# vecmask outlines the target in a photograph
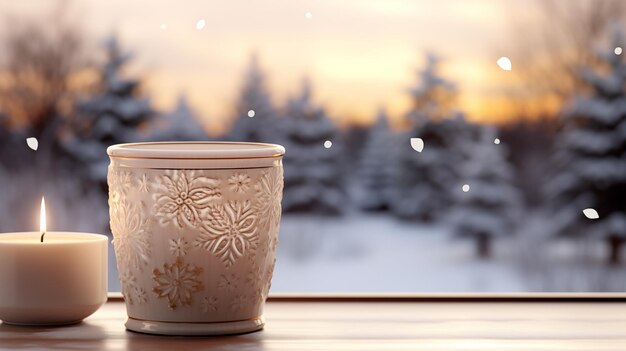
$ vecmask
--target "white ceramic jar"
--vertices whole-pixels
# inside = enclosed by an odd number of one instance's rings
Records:
[[[111,160],[108,176],[111,227],[119,274],[128,314],[127,328],[138,332],[174,335],[211,335],[249,332],[263,328],[263,305],[269,290],[274,266],[280,218],[283,181],[282,157],[285,150],[281,145],[254,143],[222,142],[164,142],[113,145],[107,151]]]

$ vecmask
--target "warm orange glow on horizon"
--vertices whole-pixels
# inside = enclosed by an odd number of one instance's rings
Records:
[[[302,77],[309,77],[313,83],[314,100],[324,105],[338,125],[366,124],[373,120],[380,108],[385,108],[393,121],[401,118],[410,106],[407,89],[416,84],[416,70],[420,68],[426,51],[432,51],[443,58],[443,76],[459,85],[459,107],[472,121],[498,123],[517,117],[519,111],[504,92],[512,82],[512,74],[499,69],[494,61],[508,53],[494,51],[507,43],[507,14],[525,6],[523,1],[478,0],[460,3],[452,0],[437,1],[410,1],[348,0],[340,2],[293,2],[236,0],[228,2],[187,1],[183,3],[141,0],[130,2],[115,0],[104,2],[92,0],[72,4],[86,29],[91,51],[98,52],[99,40],[113,31],[120,36],[122,45],[133,52],[133,61],[127,73],[141,78],[144,91],[160,112],[173,109],[179,95],[185,94],[192,107],[211,134],[220,133],[229,127],[242,78],[251,53],[257,52],[268,79],[267,83],[276,106],[282,107],[289,97],[298,93]],[[0,5],[2,12],[28,17],[43,13],[56,2],[50,1],[44,6],[28,2],[13,2]],[[200,31],[195,24],[202,18],[207,22]],[[311,19],[303,15],[312,12]]]

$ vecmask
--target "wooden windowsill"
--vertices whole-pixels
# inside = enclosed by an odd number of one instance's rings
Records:
[[[270,297],[265,309],[266,328],[260,332],[228,337],[169,337],[146,335],[125,331],[124,326],[126,315],[124,304],[119,295],[112,294],[108,302],[97,312],[82,323],[73,326],[50,328],[21,327],[0,324],[0,349],[73,350],[205,350],[217,348],[231,350],[493,350],[624,350],[626,343],[626,294],[479,294],[379,295],[359,294],[341,295],[275,294]]]

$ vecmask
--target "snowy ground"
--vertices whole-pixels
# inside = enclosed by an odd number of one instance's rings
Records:
[[[281,225],[277,263],[272,286],[272,292],[439,292],[490,291],[524,291],[529,289],[523,283],[523,279],[509,261],[497,255],[493,260],[482,262],[475,260],[472,255],[470,242],[451,239],[446,227],[430,226],[400,221],[386,215],[357,214],[342,217],[284,216]],[[119,290],[114,261],[114,255],[111,247],[111,264],[110,291]]]
[[[403,222],[386,215],[354,214],[347,217],[331,218],[304,216],[286,216],[282,221],[277,263],[272,288],[276,292],[451,292],[474,291],[522,291],[526,289],[514,269],[497,258],[491,261],[481,262],[473,259],[470,242],[452,240],[446,228]]]

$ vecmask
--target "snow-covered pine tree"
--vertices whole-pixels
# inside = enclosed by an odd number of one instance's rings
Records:
[[[475,253],[478,258],[485,259],[491,256],[492,241],[496,238],[511,234],[517,219],[521,206],[521,198],[518,190],[513,184],[513,173],[512,168],[506,157],[506,146],[493,144],[496,134],[493,127],[481,127],[479,139],[466,143],[464,149],[468,157],[461,163],[461,182],[454,187],[456,201],[450,216],[450,220],[454,228],[454,234],[459,237],[472,239],[475,243]],[[466,184],[470,189],[462,189]]]
[[[454,85],[441,77],[438,72],[438,60],[434,55],[428,55],[426,67],[418,73],[418,84],[410,90],[413,106],[406,116],[407,124],[411,126],[407,132],[398,134],[394,139],[393,152],[395,161],[392,168],[393,198],[391,205],[393,213],[402,218],[430,221],[437,218],[452,204],[451,189],[458,181],[458,166],[463,158],[461,144],[471,131],[462,114],[454,112],[452,105],[457,94]],[[421,138],[425,145],[422,152],[414,151],[410,144],[411,138]]]
[[[311,100],[311,90],[308,81],[304,81],[301,94],[297,97],[289,100],[286,109],[286,114],[281,120],[282,143],[288,151],[284,158],[284,174],[285,186],[282,204],[284,212],[300,212],[330,214],[339,214],[343,211],[345,194],[342,188],[342,183],[340,167],[341,143],[337,138],[338,134],[335,127],[322,108],[313,104]],[[333,145],[329,148],[325,147],[325,141],[330,141]]]
[[[457,92],[455,84],[447,80],[440,75],[440,69],[441,59],[431,53],[427,53],[426,58],[425,67],[417,72],[417,84],[409,89],[412,106],[411,110],[407,114],[406,119],[410,126],[420,122],[424,122],[430,120],[440,120],[448,118],[454,114],[454,110],[457,94]]]
[[[262,70],[258,61],[257,56],[253,54],[245,75],[243,84],[238,101],[236,102],[234,120],[233,125],[228,135],[231,140],[261,142],[272,142],[275,137],[276,112],[271,101],[270,95],[267,89],[265,75]]]
[[[563,113],[565,126],[560,139],[560,148],[557,153],[557,162],[561,167],[560,173],[550,184],[549,188],[556,201],[557,211],[555,218],[564,220],[560,229],[560,235],[575,236],[595,236],[607,242],[609,247],[608,261],[613,264],[621,262],[621,251],[626,241],[626,128],[626,64],[622,56],[615,53],[613,48],[624,46],[626,38],[620,26],[612,26],[611,31],[610,44],[608,48],[597,52],[599,67],[586,67],[580,71],[580,79],[587,84],[588,90],[573,99]],[[582,210],[586,208],[594,208],[599,214],[599,219],[592,221],[583,217]]]
[[[138,96],[139,80],[122,77],[121,71],[123,67],[132,56],[122,51],[115,36],[111,36],[105,41],[106,59],[100,70],[100,79],[93,96],[89,97],[78,102],[75,108],[76,116],[72,122],[71,130],[72,134],[64,145],[66,151],[80,166],[76,168],[85,179],[86,183],[96,183],[106,189],[106,183],[107,169],[109,161],[105,149],[112,144],[135,141],[139,139],[140,129],[153,117],[154,113],[148,100]]]
[[[359,207],[365,210],[384,210],[388,208],[391,194],[391,166],[389,154],[391,150],[392,133],[389,127],[387,114],[381,109],[378,114],[376,122],[370,127],[361,157],[359,177],[359,187],[357,195],[357,202]]]
[[[160,115],[151,122],[146,139],[157,141],[199,141],[208,139],[208,135],[204,128],[199,122],[194,111],[189,104],[185,95],[180,95],[176,107],[169,113]]]

